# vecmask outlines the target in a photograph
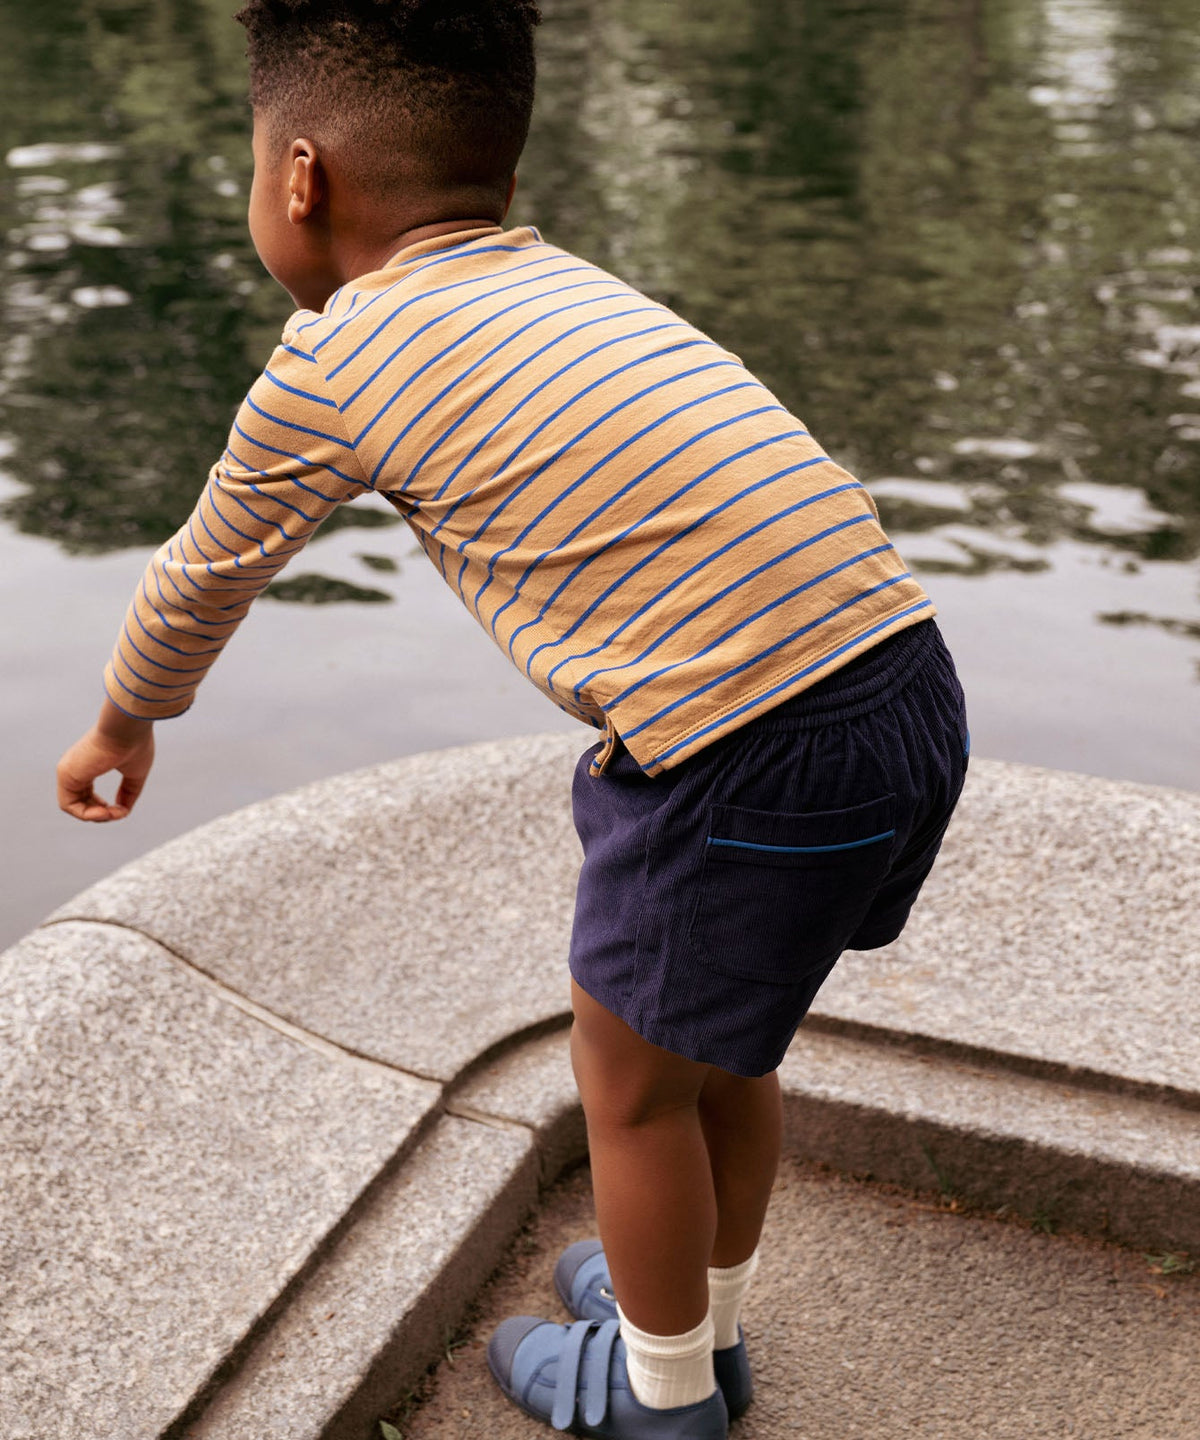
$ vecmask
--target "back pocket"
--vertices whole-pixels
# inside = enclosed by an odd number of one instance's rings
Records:
[[[691,925],[690,944],[694,957],[707,968],[729,976],[776,984],[794,984],[836,959],[863,920],[888,869],[893,849],[895,796],[891,795],[848,809],[806,813],[782,813],[722,805],[712,807],[698,898]]]

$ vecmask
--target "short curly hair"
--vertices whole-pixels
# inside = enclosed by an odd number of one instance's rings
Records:
[[[503,195],[524,145],[533,105],[535,77],[534,31],[542,17],[534,0],[250,0],[234,17],[247,29],[251,105],[279,144],[303,135],[336,154],[344,170],[361,184],[382,195],[402,184]]]

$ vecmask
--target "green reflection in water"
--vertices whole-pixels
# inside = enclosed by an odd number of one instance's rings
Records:
[[[400,569],[399,562],[391,556],[371,553],[360,553],[355,557],[362,563],[374,571],[385,573],[397,573]]]
[[[100,550],[166,538],[186,514],[226,436],[232,413],[289,308],[286,298],[263,276],[245,240],[247,124],[239,27],[230,23],[227,2],[45,0],[31,25],[27,8],[10,0],[0,6],[0,119],[8,147],[3,199],[9,237],[3,301],[8,335],[3,422],[18,448],[7,464],[30,491],[7,503],[7,515],[25,530],[52,535],[74,550]],[[88,144],[109,147],[111,154],[87,159]]]
[[[513,218],[627,276],[730,346],[860,475],[925,483],[921,498],[881,487],[884,518],[897,529],[935,532],[950,519],[1020,548],[1068,537],[1143,561],[1200,554],[1200,25],[1191,0],[741,0],[547,0],[539,106]],[[243,228],[249,164],[241,30],[229,20],[230,0],[45,0],[32,27],[23,4],[0,0],[0,118],[11,153],[0,180],[6,225],[4,427],[15,447],[6,464],[28,489],[6,504],[12,522],[82,551],[164,539],[187,513],[242,394],[276,338],[289,301],[260,271]],[[1039,561],[960,541],[962,574],[1036,568]],[[1132,494],[1145,514],[1122,520]],[[82,143],[114,147],[83,159]]]
[[[372,587],[365,587],[339,579],[307,572],[271,582],[262,595],[267,598],[312,605],[349,602],[370,603],[390,603],[393,598],[388,592]]]
[[[1154,558],[1188,558],[1200,551],[1200,412],[1200,336],[1195,300],[1200,258],[1189,246],[1200,234],[1200,22],[1188,0],[880,0],[865,6],[752,0],[735,7],[711,0],[556,6],[545,44],[551,74],[575,79],[545,92],[523,184],[530,211],[550,234],[628,274],[732,347],[862,476],[927,476],[970,488],[970,523],[1041,545],[1064,535]],[[1059,491],[1065,481],[1138,488],[1163,521],[1121,533],[1091,524],[1091,509]],[[896,502],[881,506],[893,526],[920,518]],[[931,510],[916,529],[941,522]]]

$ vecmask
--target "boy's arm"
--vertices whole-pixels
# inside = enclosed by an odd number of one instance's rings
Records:
[[[106,699],[97,725],[64,756],[59,773],[59,805],[79,819],[122,819],[140,792],[153,757],[151,722],[181,714],[191,705],[195,690],[255,599],[336,506],[370,489],[318,364],[294,333],[285,332],[284,341],[243,403],[225,450],[188,521],[151,559],[130,605],[105,674]],[[126,776],[115,806],[95,798],[93,781],[112,768]]]

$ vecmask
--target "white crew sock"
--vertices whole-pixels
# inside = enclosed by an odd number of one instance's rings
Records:
[[[714,1348],[724,1350],[739,1343],[738,1326],[743,1301],[759,1262],[759,1252],[757,1248],[748,1260],[739,1265],[726,1268],[709,1268],[708,1275],[711,1314],[714,1327]]]
[[[714,1330],[710,1314],[697,1327],[681,1335],[665,1337],[651,1335],[633,1326],[618,1306],[620,1332],[626,1346],[629,1381],[635,1398],[643,1405],[655,1409],[666,1409],[698,1403],[709,1398],[716,1390],[712,1356]]]

